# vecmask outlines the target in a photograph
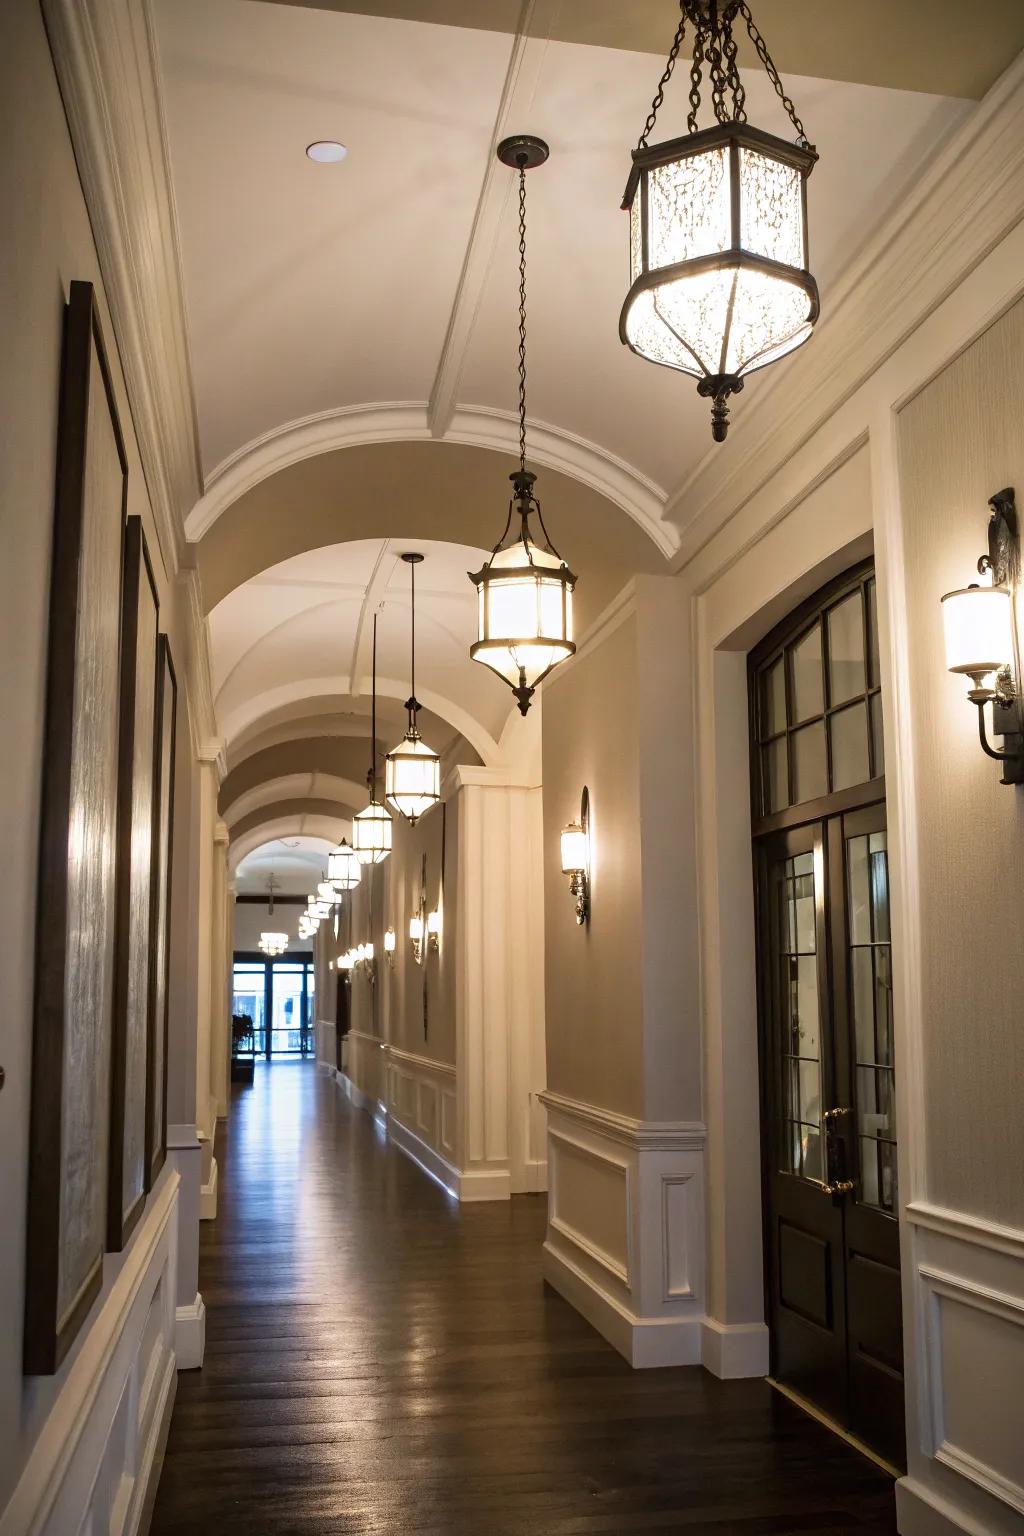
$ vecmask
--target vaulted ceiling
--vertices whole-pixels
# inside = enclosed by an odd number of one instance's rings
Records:
[[[409,680],[407,583],[398,552],[423,548],[417,684],[439,747],[493,761],[513,701],[504,686],[466,657],[475,626],[466,573],[500,534],[515,456],[517,244],[514,178],[492,154],[501,135],[526,130],[549,140],[552,158],[529,178],[529,449],[551,534],[578,574],[578,632],[594,620],[632,573],[667,571],[685,525],[685,488],[712,453],[706,408],[689,380],[642,362],[619,345],[617,321],[627,282],[626,222],[618,207],[630,160],[679,13],[673,0],[283,0],[156,0],[154,9],[205,487],[186,524],[208,604],[217,714],[232,764],[288,739],[368,733],[368,620],[381,612],[382,737],[398,733]],[[809,184],[811,259],[826,313],[840,274],[1024,41],[1024,9],[1017,0],[860,0],[759,0],[753,9],[821,157]],[[749,119],[773,131],[789,130],[771,86],[744,44]],[[678,79],[665,97],[658,134],[682,130],[686,89]],[[312,140],[329,138],[348,146],[343,162],[314,165],[303,152]],[[732,434],[742,435],[745,402],[771,384],[758,374],[734,408]],[[806,348],[770,371],[776,379],[802,367]],[[311,766],[306,802],[324,803]]]

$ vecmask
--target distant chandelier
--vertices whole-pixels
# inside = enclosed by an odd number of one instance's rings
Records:
[[[289,934],[282,932],[269,930],[261,932],[258,948],[266,955],[271,958],[278,956],[286,950],[289,942]],[[268,916],[271,920],[274,915],[274,895],[278,885],[276,878],[272,872],[267,882],[268,896]]]
[[[551,669],[576,651],[572,638],[572,595],[576,578],[550,541],[533,488],[536,478],[526,467],[526,171],[547,161],[548,146],[537,138],[523,135],[503,140],[496,151],[500,162],[519,171],[519,469],[510,476],[514,490],[504,531],[481,571],[469,573],[478,593],[478,641],[471,646],[470,657],[488,666],[511,687],[523,716],[527,713],[535,688]],[[529,520],[531,511],[535,511],[544,542],[543,548],[531,538]],[[521,521],[507,544],[515,512]]]
[[[367,782],[370,798],[368,806],[353,818],[353,845],[356,856],[361,864],[379,864],[387,858],[391,850],[393,830],[391,817],[385,805],[376,800],[376,670],[377,616],[374,612],[372,642],[372,688],[370,762]]]
[[[419,553],[405,551],[400,558],[410,566],[411,587],[411,694],[405,705],[408,712],[408,728],[402,741],[385,758],[385,791],[387,801],[413,825],[440,800],[440,758],[421,738],[416,725],[416,716],[421,707],[415,696],[415,566],[425,558]]]
[[[712,399],[712,437],[723,442],[728,428],[728,397],[743,390],[745,375],[785,356],[808,339],[820,312],[817,286],[808,269],[806,182],[817,158],[745,0],[681,0],[681,19],[633,163],[622,206],[630,215],[630,289],[620,316],[620,339],[638,355],[697,377],[699,395]],[[796,132],[796,144],[748,125],[732,26],[740,16]],[[648,142],[689,23],[694,28],[687,136],[650,146]],[[698,129],[703,64],[707,63],[716,127]]]

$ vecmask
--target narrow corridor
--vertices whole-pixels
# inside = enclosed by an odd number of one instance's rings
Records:
[[[208,1311],[204,1369],[181,1374],[151,1536],[341,1536],[345,1533],[415,1533],[419,1536],[626,1536],[641,1532],[832,1536],[895,1533],[890,1479],[759,1381],[721,1382],[698,1368],[633,1371],[569,1306],[541,1283],[544,1197],[460,1207],[396,1149],[311,1063],[283,1063],[257,1069],[254,1087],[238,1089],[217,1150],[221,1168],[220,1215],[202,1229],[201,1288]]]

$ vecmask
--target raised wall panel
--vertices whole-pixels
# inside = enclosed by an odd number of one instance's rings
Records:
[[[596,1152],[560,1133],[551,1132],[549,1152],[549,1225],[629,1287],[630,1282],[629,1205],[628,1167],[621,1157]]]

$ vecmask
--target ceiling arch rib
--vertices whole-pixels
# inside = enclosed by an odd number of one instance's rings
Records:
[[[369,731],[370,705],[365,693],[359,701],[344,695],[326,694],[314,700],[297,700],[272,709],[238,733],[231,746],[230,755],[231,772],[272,747],[299,746],[324,738],[359,742],[365,756]],[[378,746],[380,752],[403,734],[407,716],[398,700],[377,698]],[[430,741],[443,742],[451,727],[425,708],[418,717],[421,733]]]
[[[229,874],[233,879],[244,859],[255,851],[280,841],[286,844],[289,839],[318,840],[325,845],[325,850],[336,846],[350,826],[343,817],[317,812],[300,810],[296,811],[284,811],[233,835],[229,843],[228,858]]]
[[[395,402],[341,407],[285,424],[250,441],[219,464],[208,477],[204,493],[185,519],[188,540],[198,542],[234,503],[266,479],[307,458],[355,447],[408,442],[445,443],[478,447],[503,457],[516,455],[518,448],[518,418],[506,411],[478,406],[462,406],[453,411],[442,437],[433,435],[427,403]],[[529,459],[542,467],[556,470],[601,495],[638,524],[665,559],[671,557],[678,546],[679,531],[663,517],[668,498],[665,489],[623,459],[580,436],[545,422],[528,422]]]
[[[221,719],[221,728],[227,741],[229,755],[235,738],[252,727],[263,717],[286,705],[299,702],[308,703],[323,697],[352,693],[348,677],[322,676],[297,679],[248,698]],[[417,685],[417,696],[419,701],[463,736],[486,767],[500,762],[501,754],[498,742],[468,711],[434,691]],[[408,697],[409,681],[377,677],[377,694],[394,699]],[[367,688],[369,680],[364,678],[362,686]]]
[[[355,782],[321,773],[309,773],[284,776],[270,780],[240,794],[221,815],[229,830],[243,823],[253,814],[284,802],[306,801],[324,803],[335,803],[346,808],[361,807],[367,796],[365,787]]]

